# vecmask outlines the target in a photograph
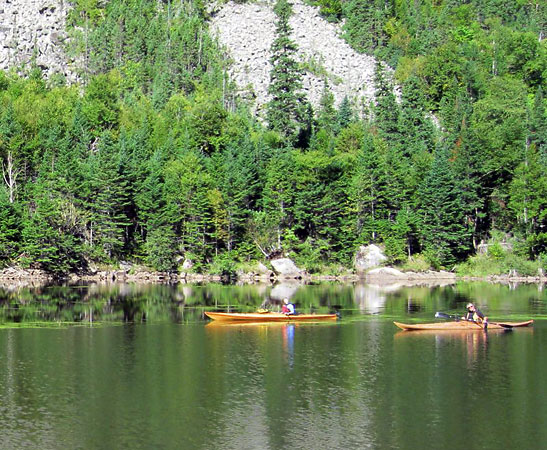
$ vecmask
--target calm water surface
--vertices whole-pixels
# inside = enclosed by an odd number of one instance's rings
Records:
[[[418,449],[547,448],[547,295],[535,285],[514,288],[479,284],[461,284],[446,287],[418,288],[328,285],[289,287],[299,311],[341,310],[343,319],[333,324],[297,324],[219,325],[202,320],[204,309],[254,310],[266,298],[275,297],[271,287],[179,286],[56,287],[0,291],[0,372],[0,449],[175,449],[316,449],[327,448]],[[391,320],[414,321],[430,320],[436,310],[457,312],[471,299],[492,317],[510,319],[535,318],[534,328],[509,331],[416,334],[397,331]]]

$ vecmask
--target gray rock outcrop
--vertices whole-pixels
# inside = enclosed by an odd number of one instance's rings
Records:
[[[354,104],[369,103],[374,100],[374,71],[376,62],[373,57],[355,52],[341,37],[341,27],[324,20],[319,14],[319,8],[306,5],[300,0],[291,0],[293,12],[290,22],[293,32],[292,38],[299,48],[298,57],[307,69],[303,81],[303,87],[312,105],[317,108],[326,80],[335,98],[335,105],[339,105],[346,95]],[[266,0],[253,3],[226,3],[213,12],[210,24],[211,30],[233,59],[234,63],[230,70],[230,75],[247,97],[254,97],[256,110],[259,114],[269,99],[267,91],[270,80],[270,48],[275,36],[275,25],[276,17],[273,11],[274,2]]]
[[[67,81],[72,82],[78,78],[70,68],[68,59],[64,51],[64,44],[68,38],[66,31],[66,18],[71,7],[69,3],[62,0],[0,0],[0,70],[7,70],[13,67],[25,66],[33,62],[41,69],[47,78],[54,74],[59,74],[65,77]]]
[[[324,20],[319,14],[319,8],[304,4],[302,0],[292,0],[294,14],[290,21],[293,31],[293,39],[299,47],[298,57],[305,68],[303,83],[305,93],[314,107],[318,106],[326,81],[334,96],[336,107],[346,95],[357,106],[370,103],[374,98],[374,76],[375,58],[357,53],[341,38],[341,26]],[[69,2],[62,0],[0,0],[0,71],[35,63],[48,79],[55,73],[61,75],[70,83],[78,81],[77,69],[81,61],[72,59],[64,52],[70,39],[66,30],[67,17],[72,7]],[[254,3],[217,3],[210,7],[211,13],[210,29],[227,51],[234,63],[228,73],[239,87],[242,96],[252,101],[256,110],[260,114],[268,99],[267,89],[270,81],[270,48],[274,39],[276,17],[273,11],[274,0],[260,0]]]

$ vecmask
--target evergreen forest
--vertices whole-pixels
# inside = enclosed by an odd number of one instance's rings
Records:
[[[61,275],[95,266],[113,266],[126,261],[160,271],[176,271],[185,259],[193,261],[195,271],[228,274],[241,267],[284,254],[311,273],[348,269],[359,245],[382,244],[391,264],[450,269],[476,261],[479,244],[489,242],[489,265],[511,257],[510,269],[529,274],[547,265],[547,99],[546,4],[539,0],[310,0],[327,20],[343,24],[344,37],[355,50],[377,57],[375,84],[377,99],[372,105],[357,104],[346,98],[337,108],[326,84],[319,108],[313,108],[302,92],[302,72],[288,21],[292,11],[288,0],[276,0],[276,37],[271,49],[272,69],[265,120],[255,118],[228,77],[229,59],[209,33],[207,1],[135,0],[74,0],[69,22],[71,38],[66,51],[80,63],[82,84],[70,85],[60,75],[46,79],[37,65],[0,73],[0,268],[12,265],[39,268]]]

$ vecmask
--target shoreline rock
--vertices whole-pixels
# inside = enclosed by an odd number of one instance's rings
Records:
[[[0,271],[0,285],[27,286],[37,286],[57,282],[63,282],[76,283],[80,282],[103,283],[181,283],[185,284],[215,282],[246,284],[262,283],[273,284],[290,280],[296,283],[331,282],[348,283],[385,284],[394,284],[415,285],[436,283],[445,285],[461,281],[498,283],[503,284],[526,283],[547,283],[547,277],[541,276],[496,275],[476,277],[472,276],[458,276],[454,273],[442,271],[414,272],[402,272],[392,267],[383,267],[370,270],[364,274],[348,273],[337,275],[313,275],[303,271],[298,272],[298,277],[291,277],[268,270],[263,270],[255,272],[239,273],[233,278],[212,274],[155,272],[147,271],[108,270],[84,274],[72,273],[62,277],[55,276],[42,270],[34,269],[24,269],[16,267],[8,267]]]

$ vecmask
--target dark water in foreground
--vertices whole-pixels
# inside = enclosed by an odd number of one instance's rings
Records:
[[[269,292],[242,287],[194,287],[192,291],[158,286],[144,289],[119,287],[94,293],[93,288],[73,288],[62,298],[63,287],[35,291],[1,292],[2,324],[19,323],[0,330],[0,449],[45,449],[202,448],[207,449],[434,448],[451,449],[496,448],[538,449],[547,447],[547,298],[537,286],[509,287],[462,284],[451,288],[386,288],[323,285],[299,288],[293,296],[300,310],[327,310],[335,306],[342,310],[343,321],[329,324],[273,324],[221,326],[201,320],[203,310],[217,307],[253,310]],[[519,319],[525,317],[536,318],[534,328],[509,331],[419,334],[398,332],[391,320],[418,321],[431,317],[435,310],[456,311],[468,300],[474,300],[493,317]],[[40,321],[41,327],[26,327]],[[43,326],[50,315],[49,327]]]

